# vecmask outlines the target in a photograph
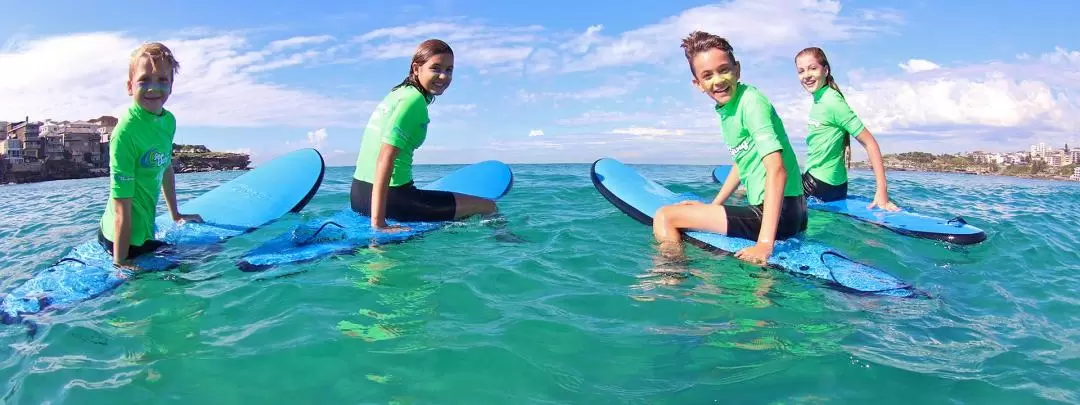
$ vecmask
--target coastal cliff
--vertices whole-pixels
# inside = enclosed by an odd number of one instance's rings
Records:
[[[103,161],[99,167],[79,160],[57,159],[31,163],[13,164],[0,158],[0,184],[13,183],[25,183],[98,177],[107,177],[109,172],[108,163]],[[173,164],[176,173],[202,172],[228,170],[250,170],[250,156],[246,154],[215,152],[202,145],[193,145],[173,144]]]
[[[174,144],[173,151],[174,169],[176,173],[200,172],[224,170],[250,170],[250,155],[237,153],[214,152],[202,145],[190,145]]]

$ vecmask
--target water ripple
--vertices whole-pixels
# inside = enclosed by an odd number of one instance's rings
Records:
[[[515,188],[500,204],[504,220],[472,221],[405,243],[254,274],[238,272],[232,260],[247,249],[313,217],[331,214],[348,202],[350,168],[329,168],[323,187],[306,210],[227,243],[211,257],[169,274],[147,275],[75,307],[37,317],[37,335],[28,336],[23,326],[0,329],[6,352],[0,365],[6,385],[5,403],[64,403],[169,402],[498,403],[547,404],[582,403],[669,404],[718,402],[773,403],[995,403],[1080,402],[1080,263],[1074,249],[1080,245],[1080,185],[1060,182],[902,172],[890,174],[890,194],[900,205],[937,216],[960,216],[989,232],[984,244],[962,247],[907,237],[832,215],[812,215],[808,235],[930,290],[934,299],[912,300],[858,297],[826,289],[813,281],[765,271],[688,247],[689,261],[663,276],[649,270],[672,267],[656,259],[650,230],[615,209],[592,188],[587,165],[515,165]],[[0,286],[9,291],[80,242],[94,236],[108,190],[102,178],[1,187],[0,196]],[[644,173],[680,192],[717,193],[707,167],[639,166]],[[239,172],[180,174],[177,185],[181,200],[206,192]],[[873,181],[868,172],[855,172],[852,193],[872,193]],[[415,171],[420,184],[435,178],[453,166],[423,166]]]

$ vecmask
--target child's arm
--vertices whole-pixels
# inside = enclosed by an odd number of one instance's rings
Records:
[[[830,118],[834,124],[846,131],[847,135],[854,135],[867,151],[875,176],[877,190],[874,200],[867,208],[877,206],[890,210],[899,210],[888,199],[887,183],[885,175],[885,171],[878,143],[846,101],[841,97],[836,97],[829,102],[831,114]]]
[[[114,204],[114,233],[113,250],[114,264],[120,266],[129,262],[126,258],[128,254],[131,230],[131,198],[113,198]]]
[[[775,239],[775,235],[778,224],[783,198],[783,193],[787,175],[781,154],[778,150],[767,155],[762,159],[766,169],[766,175],[762,223],[757,242],[763,248],[767,246],[769,255],[771,253]]]
[[[175,176],[173,166],[170,164],[163,175],[162,180],[162,191],[165,198],[165,202],[172,219],[175,221],[180,221],[180,214],[176,206],[175,187]]]
[[[131,140],[131,135],[128,129],[127,120],[122,120],[114,129],[109,145],[110,149],[109,156],[110,171],[109,196],[113,203],[113,258],[113,263],[118,266],[129,267],[127,259],[131,237],[132,215],[132,199],[134,195],[136,162],[137,151]]]
[[[875,177],[876,185],[876,190],[875,198],[868,207],[869,209],[876,206],[892,211],[900,210],[889,199],[885,170],[879,144],[873,136],[867,129],[863,128],[856,138],[864,147],[868,154]]]
[[[712,204],[717,205],[723,205],[726,200],[731,196],[738,187],[740,183],[737,165],[732,164],[729,173],[724,182],[722,187]]]
[[[773,250],[787,176],[782,155],[783,147],[775,125],[772,120],[774,109],[769,101],[762,95],[754,94],[743,102],[743,120],[745,128],[754,141],[754,147],[762,158],[760,162],[766,169],[765,187],[764,188],[762,222],[756,245],[736,252],[736,257],[749,262],[761,265],[766,264]]]
[[[204,222],[199,214],[184,215],[179,212],[176,201],[175,184],[175,174],[173,166],[170,164],[165,170],[162,177],[162,192],[165,198],[166,205],[171,217],[174,221],[178,221],[182,220],[194,222]]]
[[[386,196],[388,192],[389,182],[393,169],[393,163],[398,153],[399,149],[391,144],[383,143],[380,149],[376,164],[372,190],[371,203],[371,227],[378,229],[385,228],[387,225],[385,221],[385,214]]]
[[[765,265],[773,252],[776,230],[778,226],[787,174],[780,151],[775,151],[767,154],[762,160],[766,169],[762,221],[756,244],[740,251],[736,252],[735,257],[759,265]]]
[[[412,143],[409,139],[414,135],[414,131],[422,131],[422,125],[426,124],[426,105],[423,98],[418,97],[405,100],[392,111],[388,119],[389,125],[380,136],[380,148],[375,167],[375,173],[372,185],[371,210],[371,226],[377,229],[396,230],[403,229],[399,227],[387,227],[385,220],[385,208],[390,179],[392,177],[394,162],[400,150],[411,147]]]

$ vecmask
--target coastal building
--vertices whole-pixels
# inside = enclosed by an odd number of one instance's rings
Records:
[[[1044,159],[1046,154],[1050,151],[1045,142],[1041,142],[1035,146],[1035,144],[1031,145],[1031,155],[1033,159],[1037,158]]]
[[[41,126],[39,130],[39,137],[41,141],[43,160],[63,160],[65,157],[65,151],[60,132],[60,124],[51,120],[47,119]]]
[[[1064,165],[1076,164],[1080,164],[1080,149],[1074,149],[1070,149],[1066,156],[1066,161],[1069,162]]]
[[[43,158],[42,147],[39,135],[41,123],[29,122],[29,116],[26,120],[9,125],[7,132],[8,138],[15,137],[21,142],[23,159],[27,162],[36,162]]]
[[[97,125],[84,121],[73,121],[75,122],[61,123],[59,133],[63,144],[63,148],[71,154],[72,160],[97,165],[101,162],[100,136]]]
[[[1080,167],[1074,167],[1073,173],[1071,177],[1069,178],[1072,180],[1080,181]]]
[[[1044,155],[1044,159],[1049,167],[1058,167],[1063,166],[1064,158],[1064,151],[1055,151],[1055,153],[1049,153]]]
[[[9,137],[5,134],[4,139],[0,139],[0,156],[10,164],[20,164],[24,162],[22,154],[22,143],[17,138]]]

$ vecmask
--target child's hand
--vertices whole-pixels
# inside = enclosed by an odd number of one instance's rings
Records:
[[[123,279],[127,279],[135,273],[139,272],[141,270],[139,268],[130,262],[126,261],[121,262],[114,262],[113,266],[116,270],[116,274],[117,278]]]
[[[867,210],[875,207],[889,211],[895,212],[901,210],[894,203],[889,200],[887,195],[883,196],[879,194],[875,196],[874,200],[869,204],[868,203]]]
[[[378,227],[374,227],[375,231],[383,233],[394,233],[408,231],[409,228],[399,225],[385,225]]]
[[[748,263],[761,266],[765,266],[769,257],[771,256],[773,249],[772,244],[764,243],[757,243],[755,245],[736,252],[735,257]]]
[[[178,223],[188,222],[199,223],[205,222],[199,214],[181,214],[177,217],[174,217],[174,221]]]

